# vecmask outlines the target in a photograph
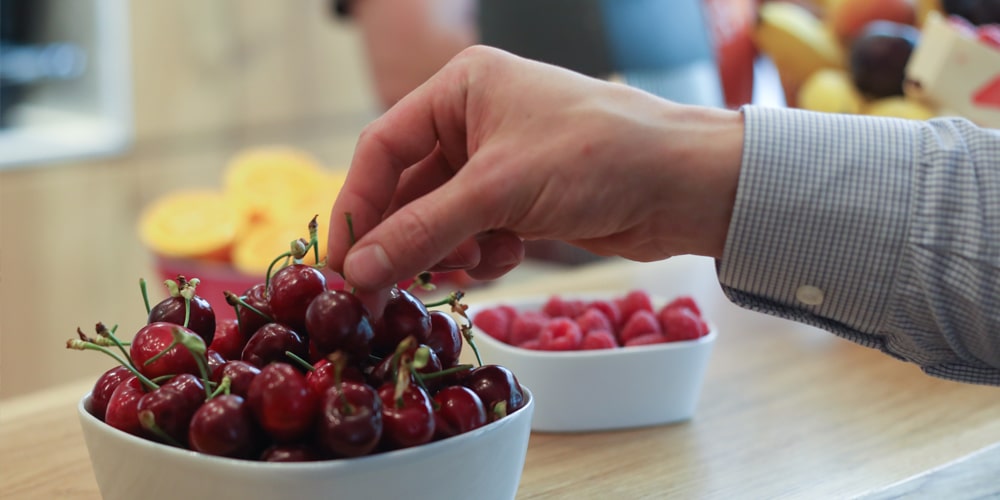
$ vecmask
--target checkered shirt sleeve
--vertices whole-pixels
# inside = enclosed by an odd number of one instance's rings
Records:
[[[940,118],[925,122],[846,115],[820,114],[801,110],[746,106],[743,161],[736,201],[719,274],[719,281],[730,300],[743,307],[820,327],[852,341],[915,364],[931,375],[972,383],[1000,385],[1000,130],[978,128],[966,120]]]

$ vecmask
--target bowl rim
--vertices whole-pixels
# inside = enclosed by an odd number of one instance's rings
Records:
[[[202,461],[207,464],[220,466],[246,468],[252,472],[261,469],[271,470],[280,469],[302,472],[328,471],[332,468],[349,472],[373,464],[376,468],[380,462],[389,462],[404,461],[413,456],[423,454],[433,455],[438,448],[460,444],[459,441],[473,440],[482,435],[512,424],[515,419],[530,418],[535,406],[535,399],[530,389],[522,384],[522,388],[526,403],[521,408],[505,417],[468,432],[416,446],[358,457],[295,462],[273,462],[217,456],[173,446],[131,434],[111,426],[90,413],[86,408],[86,403],[90,398],[93,391],[88,391],[78,400],[77,409],[80,419],[84,419],[91,425],[113,434],[117,438],[137,446],[152,446],[175,458]]]
[[[619,356],[627,356],[639,353],[651,353],[695,348],[702,345],[714,343],[718,335],[717,328],[713,322],[703,318],[709,327],[708,333],[696,339],[675,341],[637,346],[618,346],[613,348],[563,351],[527,349],[507,343],[497,339],[473,324],[474,331],[479,334],[472,337],[475,342],[482,342],[484,338],[490,346],[513,355],[529,358],[579,358]],[[589,300],[622,295],[617,291],[605,292],[575,292],[548,294],[470,303],[467,312],[471,322],[476,311],[504,305],[516,307],[523,307],[536,304],[541,305],[553,295],[565,298]],[[667,299],[657,294],[649,294],[654,304],[665,304]]]

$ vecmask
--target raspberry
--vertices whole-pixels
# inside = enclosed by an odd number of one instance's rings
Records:
[[[563,317],[574,318],[583,312],[585,304],[582,300],[568,300],[556,295],[552,295],[543,306],[542,312],[551,318]]]
[[[617,304],[609,300],[595,300],[589,304],[588,308],[595,308],[601,311],[610,322],[613,328],[612,331],[616,331],[621,328],[623,321],[621,311]]]
[[[543,350],[539,339],[533,339],[535,340],[530,340],[523,343],[516,347],[531,350]]]
[[[508,343],[517,346],[521,346],[525,342],[537,339],[544,326],[551,320],[542,313],[537,311],[529,311],[516,316],[511,323],[509,335],[507,341]]]
[[[648,345],[663,343],[669,342],[666,336],[660,333],[648,333],[637,336],[624,343],[625,347]]]
[[[473,321],[474,325],[492,337],[503,342],[508,342],[511,328],[511,318],[500,307],[496,307],[483,310],[476,314]]]
[[[612,332],[606,329],[593,329],[584,334],[580,347],[581,350],[604,349],[614,348],[618,346],[617,342]]]
[[[701,312],[699,307],[692,296],[681,296],[676,298],[664,306],[660,313],[662,316],[663,309],[684,308],[691,310],[696,316],[701,317]]]
[[[709,331],[707,324],[691,310],[686,308],[666,308],[659,314],[659,321],[665,335],[669,341],[676,341],[696,339],[707,334]]]
[[[579,348],[582,341],[583,335],[577,323],[568,318],[552,318],[545,326],[542,330],[538,338],[542,348],[546,350],[553,350],[560,351],[575,350]]]
[[[589,307],[579,316],[574,318],[583,333],[598,329],[613,331],[615,330],[611,322],[602,311],[594,307]]]
[[[634,314],[639,311],[645,311],[654,312],[654,310],[651,299],[645,291],[639,290],[635,290],[628,293],[620,299],[620,306],[622,317],[622,321],[627,323]]]
[[[619,338],[620,343],[624,345],[628,345],[629,341],[634,338],[640,336],[653,333],[662,335],[662,329],[656,316],[653,312],[645,310],[639,310],[633,314],[623,327],[620,333]]]

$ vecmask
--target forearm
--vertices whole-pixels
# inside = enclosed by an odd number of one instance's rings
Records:
[[[747,108],[743,170],[719,278],[729,298],[746,307],[809,323],[916,364],[935,375],[969,381],[1000,384],[1000,292],[996,284],[1000,278],[1000,242],[990,240],[1000,229],[1000,167],[1000,139],[997,132],[979,130],[962,121],[938,121],[930,125],[916,122],[882,121],[863,117],[809,114],[790,110]],[[794,149],[778,149],[777,144],[794,145]]]

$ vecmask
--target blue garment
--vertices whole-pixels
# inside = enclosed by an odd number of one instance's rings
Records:
[[[916,364],[933,376],[973,383],[1000,385],[1000,130],[978,128],[966,120],[938,118],[927,122],[815,113],[801,110],[746,106],[743,160],[739,186],[719,276],[724,292],[733,302],[747,308],[820,327],[852,341]]]

